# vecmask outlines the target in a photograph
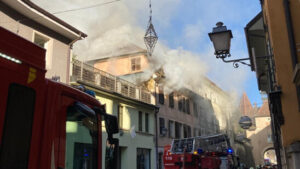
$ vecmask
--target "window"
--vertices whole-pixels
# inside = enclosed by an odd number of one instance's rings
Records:
[[[142,113],[143,112],[139,111],[138,121],[139,125],[138,129],[139,127],[139,131],[142,131],[142,127],[143,129],[142,124]]]
[[[151,165],[149,164],[151,164],[150,157],[151,157],[150,154],[150,149],[138,148],[137,149],[137,169],[151,169]]]
[[[182,111],[185,112],[186,112],[186,102],[185,98],[182,98]]]
[[[174,108],[174,93],[170,93],[169,96],[169,107]]]
[[[197,135],[197,129],[195,127],[193,130],[193,136],[196,137]]]
[[[191,137],[192,131],[191,132],[191,127],[187,125],[183,125],[183,137],[186,138]]]
[[[170,138],[174,138],[174,122],[170,120],[169,120],[168,124],[169,132],[169,136]]]
[[[161,136],[165,136],[165,132],[164,134],[165,130],[164,132],[165,125],[165,121],[164,118],[159,118],[159,121],[160,133]]]
[[[45,49],[46,49],[46,67],[47,69],[51,69],[52,65],[52,56],[51,52],[52,44],[50,40],[51,39],[45,36],[35,32],[34,35],[34,37],[33,42],[39,46]]]
[[[198,132],[198,136],[201,136],[201,129],[199,129]]]
[[[34,43],[42,48],[48,49],[47,48],[47,44],[50,39],[42,35],[35,33],[34,36]]]
[[[118,120],[119,128],[122,129],[123,127],[123,113],[124,109],[123,111],[124,107],[120,105],[118,105]]]
[[[193,106],[194,116],[197,117],[198,117],[198,106],[196,102],[193,102]]]
[[[186,111],[189,115],[190,113],[190,108],[189,99],[186,99]]]
[[[189,126],[187,126],[187,137],[191,137],[191,127]]]
[[[67,111],[66,132],[66,139],[65,168],[68,169],[80,169],[84,166],[89,169],[97,169],[97,158],[98,146],[97,148],[98,140],[98,132],[97,121],[96,117],[89,116],[85,114],[81,113],[81,111],[76,110],[76,107],[69,107]]]
[[[160,86],[159,89],[159,102],[160,104],[164,104],[164,93],[163,86]]]
[[[0,168],[14,168],[27,169],[28,165],[30,146],[31,142],[32,126],[34,114],[35,100],[36,95],[34,90],[30,88],[16,84],[9,85],[6,109],[3,130],[2,141],[0,147]]]
[[[183,137],[186,138],[188,137],[188,130],[187,125],[183,125]]]
[[[149,114],[147,113],[145,113],[145,131],[148,132],[149,132]]]
[[[133,71],[137,71],[141,69],[141,58],[139,57],[135,58],[132,58],[131,61],[131,70]]]
[[[178,97],[178,107],[179,111],[182,111],[183,104],[182,106],[183,102],[181,97]]]
[[[175,122],[175,138],[177,139],[181,138],[181,124],[177,122]]]

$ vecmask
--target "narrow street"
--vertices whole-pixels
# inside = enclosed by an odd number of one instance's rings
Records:
[[[207,0],[149,0],[145,1],[123,0],[91,0],[87,1],[73,0],[0,0],[0,77],[2,81],[0,87],[0,169],[209,169],[300,169],[300,135],[299,129],[300,112],[300,0],[258,0],[254,1],[224,0],[211,1]]]

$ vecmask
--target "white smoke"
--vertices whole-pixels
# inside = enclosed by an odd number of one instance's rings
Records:
[[[85,61],[105,56],[114,56],[118,55],[119,50],[133,44],[141,48],[145,49],[143,38],[148,20],[148,1],[132,0],[124,0],[99,7],[60,14],[56,15],[80,30],[88,34],[87,38],[75,43],[74,50],[81,60]],[[204,49],[202,53],[193,53],[182,48],[170,49],[166,43],[160,39],[155,49],[151,59],[152,62],[151,69],[145,71],[145,80],[149,78],[158,68],[164,68],[166,93],[186,87],[196,91],[200,89],[205,93],[210,93],[208,84],[203,83],[204,77],[208,74],[213,81],[217,81],[217,84],[228,90],[230,94],[234,99],[240,93],[244,82],[247,77],[246,69],[242,68],[237,71],[233,70],[232,65],[223,63],[214,57],[212,47],[198,46]],[[154,26],[158,25],[163,28],[168,26],[172,17],[173,13],[178,7],[181,0],[153,0]],[[53,12],[88,6],[92,4],[99,4],[99,0],[81,1],[83,0],[54,0],[50,1],[46,0],[32,0],[36,3],[48,11]],[[203,35],[207,36],[203,25],[200,21],[195,25],[187,25],[184,29],[183,43],[197,44]],[[230,107],[227,100],[220,102],[228,112]],[[223,113],[222,109],[219,113]]]

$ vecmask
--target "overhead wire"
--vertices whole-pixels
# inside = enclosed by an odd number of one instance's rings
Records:
[[[66,10],[54,12],[51,14],[59,14],[63,13],[76,11],[81,10],[93,8],[109,4],[119,1],[122,1],[120,0],[113,0],[115,1],[111,1],[102,3],[100,3],[88,6],[77,8]]]
[[[106,5],[120,1],[122,0],[114,0],[112,1],[101,3],[96,4],[88,6],[77,8],[65,10],[54,12],[50,13],[52,12],[49,12],[50,14],[55,15],[64,13],[77,11],[82,10],[93,8]],[[3,24],[8,23],[12,23],[16,22],[21,23],[23,21],[35,19],[42,17],[40,15],[39,17],[27,18],[20,19],[18,20],[10,21],[0,22],[1,23]]]

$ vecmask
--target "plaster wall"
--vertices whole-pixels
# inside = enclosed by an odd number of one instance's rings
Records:
[[[174,122],[178,122],[183,125],[187,125],[191,127],[191,136],[199,136],[200,131],[201,135],[216,134],[220,128],[214,123],[218,123],[214,113],[214,108],[209,100],[195,100],[187,96],[189,99],[190,114],[182,111],[179,111],[178,104],[179,97],[184,96],[183,94],[179,94],[174,91],[174,108],[169,107],[169,95],[167,94],[164,95],[164,104],[158,103],[158,105],[160,108],[158,115],[158,123],[160,118],[164,118],[165,122],[165,126],[168,130],[166,136],[159,135],[160,131],[159,130],[159,123],[157,128],[158,138],[158,145],[161,151],[163,151],[163,147],[168,144],[171,144],[174,138],[169,136],[170,130],[168,124],[170,120]],[[196,102],[199,107],[198,110],[198,115],[196,115],[193,106],[193,102]],[[183,127],[181,127],[181,138],[183,138]],[[157,99],[158,101],[158,96]],[[175,130],[175,125],[174,128]]]
[[[52,36],[52,33],[48,32],[48,31],[41,28],[39,31],[27,25],[18,22],[13,18],[8,15],[4,12],[3,11],[7,10],[0,2],[0,26],[3,27],[8,30],[15,33],[29,41],[33,42],[34,38],[34,34],[37,33],[50,39],[49,40],[46,56],[47,54],[46,65],[47,72],[46,75],[47,78],[51,78],[54,76],[58,76],[60,77],[60,81],[64,83],[67,83],[69,78],[69,73],[68,68],[70,63],[69,62],[70,57],[69,54],[69,45],[64,42],[57,40],[55,36]],[[39,27],[39,25],[34,25],[35,27]]]
[[[123,120],[123,126],[120,133],[114,135],[114,138],[119,138],[119,145],[121,148],[121,164],[122,168],[126,168],[135,169],[137,168],[137,148],[142,148],[150,150],[150,162],[151,168],[155,168],[156,164],[155,135],[155,113],[153,109],[148,108],[144,106],[139,106],[136,104],[120,100],[116,98],[108,96],[96,90],[96,97],[101,103],[106,105],[106,109],[108,114],[117,115],[118,106],[122,105],[124,109]],[[103,122],[102,133],[102,154],[105,154],[107,134],[105,133],[105,127]],[[143,119],[142,117],[143,124],[143,128],[142,132],[138,130],[138,113],[139,111],[143,112]],[[149,132],[145,132],[145,113],[149,113]],[[102,156],[102,168],[105,168],[105,156]],[[135,132],[135,136],[131,135]]]
[[[268,117],[258,117],[260,118],[256,119],[256,126],[258,126],[255,131],[248,135],[248,130],[247,133],[247,137],[251,140],[252,152],[254,159],[255,165],[263,165],[264,163],[264,152],[268,149],[273,148],[273,144],[272,140],[268,140],[268,136],[269,138],[272,134],[271,128],[270,125],[266,125],[269,123]]]
[[[116,76],[120,76],[133,73],[141,72],[148,68],[148,64],[146,56],[143,54],[134,54],[132,55],[124,56],[102,60],[99,61],[94,64],[94,67],[103,71],[108,72]],[[136,71],[132,71],[131,68],[131,59],[134,58],[141,58],[141,69]]]

